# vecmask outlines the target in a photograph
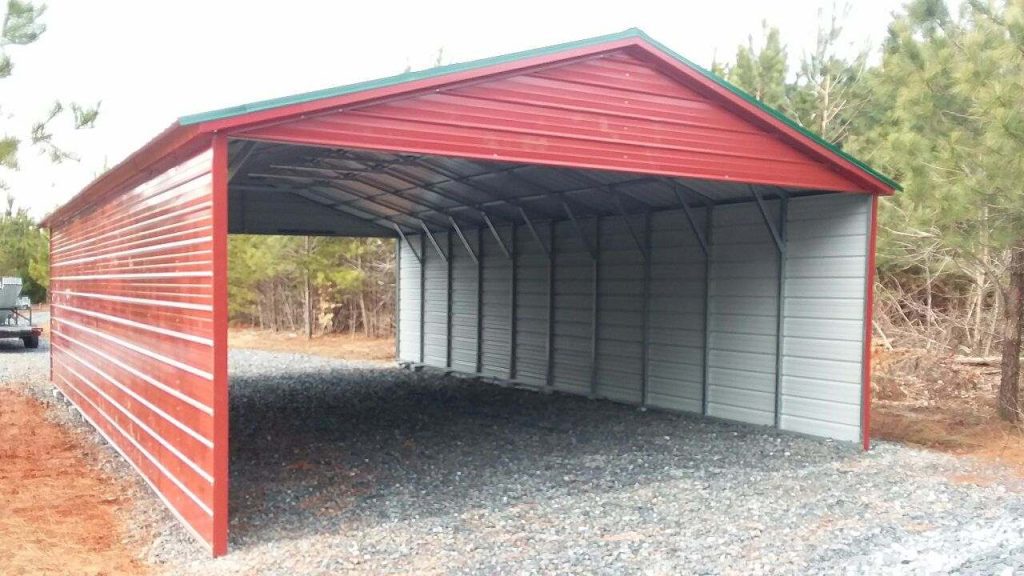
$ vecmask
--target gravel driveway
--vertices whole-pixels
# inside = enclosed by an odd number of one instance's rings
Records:
[[[352,573],[539,574],[559,573],[854,574],[1015,574],[1024,569],[1024,482],[1009,473],[966,459],[884,443],[865,455],[854,446],[613,404],[556,394],[546,395],[453,378],[294,354],[236,351],[232,353],[232,493],[231,554],[212,561],[162,512],[155,497],[141,496],[139,522],[160,535],[147,554],[174,574],[325,574]],[[31,354],[22,373],[40,383],[45,354]]]

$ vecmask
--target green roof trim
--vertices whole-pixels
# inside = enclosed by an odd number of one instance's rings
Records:
[[[699,72],[708,78],[766,112],[811,140],[853,164],[860,169],[894,189],[902,191],[902,186],[894,180],[882,173],[811,131],[780,111],[766,104],[732,83],[684,57],[648,35],[639,29],[630,29],[634,35],[643,39],[668,55]]]
[[[591,46],[622,39],[641,37],[647,38],[640,30],[632,28],[622,32],[594,37],[472,61],[447,65],[366,81],[254,102],[181,117],[178,121],[183,126],[224,119],[249,113],[340,96],[359,92],[393,86],[400,84],[498,65],[528,58],[553,54],[573,49]]]
[[[254,102],[180,117],[177,124],[184,126],[225,119],[251,113],[397,85],[409,82],[440,77],[445,75],[478,69],[539,56],[550,55],[569,50],[597,45],[623,39],[638,38],[652,45],[662,52],[750,103],[819,145],[849,162],[869,175],[896,190],[903,190],[900,184],[801,125],[780,111],[768,105],[721,77],[682,56],[637,28],[631,28],[621,32],[599,36],[462,63],[453,64],[366,81]]]

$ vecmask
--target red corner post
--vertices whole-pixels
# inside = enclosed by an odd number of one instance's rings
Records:
[[[872,392],[871,370],[872,350],[873,316],[873,306],[876,269],[876,252],[878,221],[878,195],[872,195],[871,217],[868,244],[866,279],[866,290],[863,358],[862,409],[862,446],[865,451],[870,449],[871,400]]]
[[[214,424],[214,493],[212,553],[214,557],[226,555],[228,544],[229,446],[229,414],[227,322],[227,288],[228,186],[228,149],[226,136],[215,134],[212,143],[213,156],[212,160],[213,284]]]

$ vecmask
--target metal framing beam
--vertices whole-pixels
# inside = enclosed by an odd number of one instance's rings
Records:
[[[482,228],[477,228],[477,248],[479,256],[477,260],[476,273],[477,288],[476,303],[476,373],[482,373],[483,369],[482,349],[483,331],[483,272],[484,250],[483,233]]]
[[[692,230],[697,239],[704,254],[708,255],[708,243],[706,235],[702,232],[697,224],[693,213],[682,192],[682,187],[678,186],[673,186],[673,190],[676,195]]]
[[[425,222],[421,221],[420,220],[420,224],[426,236],[429,240],[435,250],[444,263],[448,264],[448,257],[440,247],[432,233],[427,226]]]
[[[649,258],[647,250],[644,243],[642,243],[634,229],[628,215],[626,214],[623,206],[621,200],[618,195],[613,194],[620,217],[625,225],[645,263]]]
[[[597,259],[597,253],[588,240],[571,208],[568,203],[563,198],[562,205],[582,245],[595,262]]]
[[[422,267],[423,261],[423,257],[419,254],[416,251],[399,225],[394,224],[394,228],[398,233],[400,237],[402,242],[406,243],[409,247],[414,256]]]
[[[382,216],[340,203],[316,188],[308,188],[298,189],[269,186],[231,185],[231,190],[236,191],[272,192],[276,193],[291,194],[305,199],[336,212],[357,218],[371,224],[390,229],[394,225],[409,225],[400,222],[392,216]]]
[[[598,398],[598,359],[600,334],[599,327],[599,314],[600,308],[599,304],[600,292],[600,250],[601,218],[595,217],[595,244],[592,263],[592,311],[591,357],[590,398]]]
[[[519,210],[521,216],[529,231],[540,247],[545,257],[550,260],[550,252],[539,235],[533,223],[530,219],[525,211],[521,208]]]
[[[778,255],[777,315],[776,336],[775,394],[775,408],[774,423],[776,428],[781,428],[783,372],[785,302],[786,298],[786,272],[788,245],[788,196],[782,194],[780,198],[779,229],[780,249]]]
[[[477,175],[461,175],[432,163],[421,157],[411,163],[421,168],[430,171],[447,179],[439,184],[433,183],[434,188],[439,185],[447,183],[455,183],[470,187],[490,197],[492,202],[500,202],[506,204],[510,207],[522,209],[523,205],[514,198],[503,197],[503,191],[494,189],[479,182],[469,182],[472,180],[480,178],[494,172]],[[517,169],[525,167],[519,166],[508,169],[508,173],[512,173]],[[545,216],[552,217],[552,213]]]
[[[777,249],[780,254],[785,250],[784,242],[775,224],[773,223],[762,195],[756,187],[751,185],[749,188],[758,206],[767,227],[776,245]]]
[[[644,260],[642,282],[642,314],[641,379],[641,408],[646,409],[649,403],[649,357],[650,335],[650,293],[653,255],[652,250],[652,232],[651,228],[652,220],[650,213],[644,215],[644,251],[647,255]]]
[[[551,244],[548,261],[547,272],[547,323],[546,346],[546,366],[545,383],[548,390],[553,389],[554,383],[553,377],[554,361],[554,319],[556,247],[556,229],[554,221],[549,221],[549,237]]]
[[[714,206],[706,206],[705,233],[706,243],[704,276],[705,284],[704,288],[703,333],[702,392],[702,403],[701,412],[703,416],[708,416],[709,400],[709,388],[710,384],[709,377],[710,345],[711,291],[712,283],[711,279],[713,251],[713,226]]]
[[[493,224],[486,212],[481,211],[480,213],[500,248],[507,258],[511,258],[511,253]]]
[[[241,149],[241,153],[236,156],[233,163],[229,166],[227,180],[229,184],[233,180],[237,173],[241,171],[245,166],[253,153],[257,147],[259,143],[255,141],[244,141],[239,146]]]
[[[478,262],[478,258],[476,254],[473,250],[463,232],[456,221],[451,217],[449,217],[450,223],[457,234],[463,246],[475,264]]]
[[[426,291],[426,239],[421,234],[420,239],[422,260],[420,262],[420,314],[419,323],[420,327],[419,342],[419,355],[421,364],[425,364],[425,335]]]
[[[452,352],[453,336],[452,332],[453,326],[453,262],[453,248],[452,235],[449,231],[446,236],[449,258],[445,258],[447,279],[446,286],[447,298],[446,331],[446,367],[451,370],[453,366],[453,356]]]
[[[511,233],[510,250],[511,254],[510,263],[510,286],[509,351],[509,381],[514,380],[516,376],[516,355],[517,325],[517,265],[518,261],[517,238],[517,226],[513,223],[511,226]]]

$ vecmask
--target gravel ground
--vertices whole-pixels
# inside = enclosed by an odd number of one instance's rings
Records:
[[[867,455],[850,445],[652,411],[557,394],[546,395],[455,378],[300,355],[247,351],[232,352],[232,491],[231,554],[211,561],[159,507],[157,500],[140,489],[137,523],[158,535],[146,554],[173,574],[323,574],[356,573],[533,574],[563,573],[730,574],[1024,574],[1024,481],[1000,469],[971,460],[882,442]],[[33,380],[32,391],[46,397],[46,354],[6,354],[0,347],[0,381]],[[129,468],[114,461],[113,467],[128,475]]]

